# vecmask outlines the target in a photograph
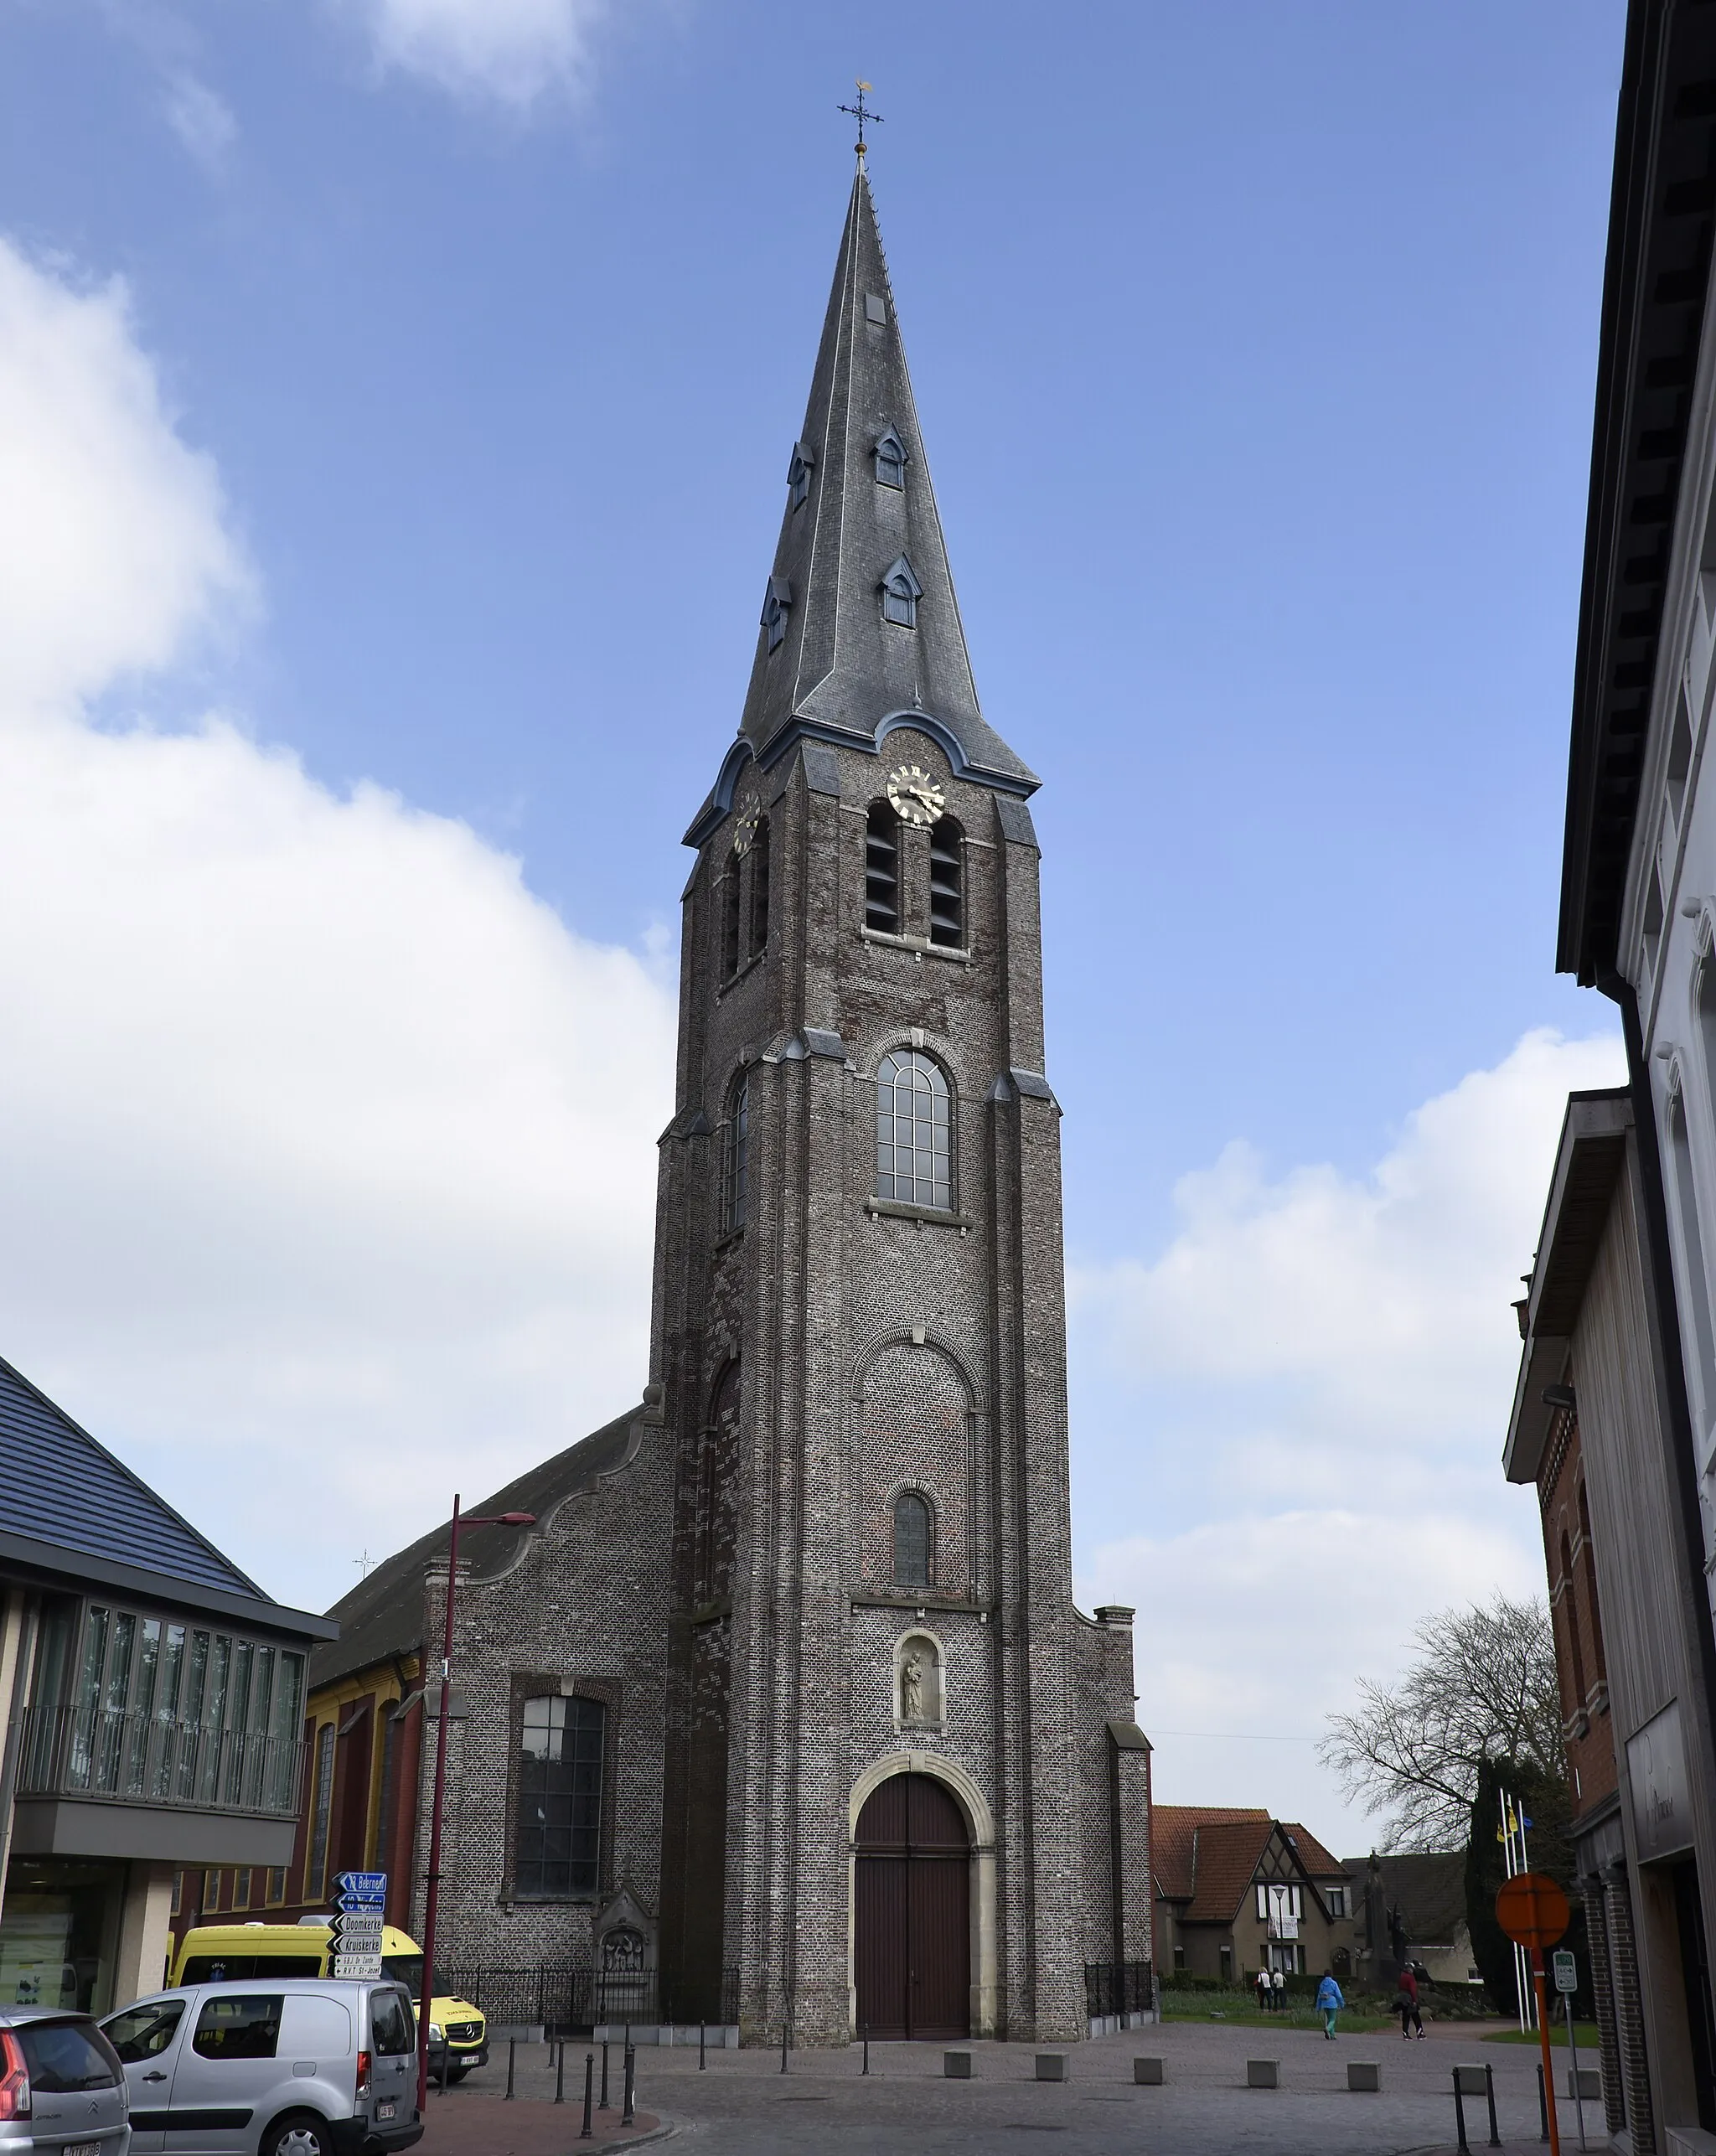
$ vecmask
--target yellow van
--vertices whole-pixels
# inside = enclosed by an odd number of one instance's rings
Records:
[[[184,1934],[171,1975],[171,1987],[257,1978],[325,1977],[332,1973],[331,1921],[325,1918],[305,1918],[295,1925],[251,1922],[195,1926]],[[454,1996],[432,1998],[427,2034],[432,2071],[439,2072],[441,2049],[447,2047],[447,2079],[456,2081],[488,2060],[486,2020],[476,2007]],[[400,1930],[386,1926],[382,1933],[383,1973],[406,1985],[421,2020],[423,1960],[421,1948]]]

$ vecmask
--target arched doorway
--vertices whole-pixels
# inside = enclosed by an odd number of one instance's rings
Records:
[[[970,1839],[960,1806],[948,1787],[929,1776],[907,1771],[887,1778],[872,1791],[860,1812],[855,1838],[855,1971],[858,2024],[876,2038],[965,2038],[970,2028],[969,1921]]]

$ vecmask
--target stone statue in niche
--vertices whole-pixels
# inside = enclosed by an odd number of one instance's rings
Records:
[[[902,1721],[909,1723],[921,1722],[927,1719],[925,1709],[925,1657],[921,1647],[914,1642],[907,1647],[901,1667],[901,1711]]]

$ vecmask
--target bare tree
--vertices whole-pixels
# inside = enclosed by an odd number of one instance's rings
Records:
[[[1558,1776],[1564,1774],[1558,1688],[1549,1612],[1538,1599],[1514,1602],[1498,1593],[1490,1605],[1446,1610],[1421,1621],[1414,1634],[1416,1657],[1393,1687],[1359,1680],[1360,1704],[1354,1713],[1331,1715],[1319,1755],[1368,1812],[1386,1814],[1385,1846],[1398,1850],[1448,1848],[1465,1844],[1480,1761],[1487,1757],[1525,1760]]]

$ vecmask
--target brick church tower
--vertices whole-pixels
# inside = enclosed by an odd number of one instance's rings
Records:
[[[477,1509],[530,1521],[472,1528],[463,1539],[453,1655],[462,1712],[432,1726],[421,1673],[440,1637],[447,1579],[444,1528],[395,1554],[336,1605],[343,1634],[312,1663],[314,1753],[289,1902],[314,1910],[339,1868],[388,1869],[400,1910],[421,1922],[432,1755],[447,1745],[442,1958],[499,1982],[540,1971],[524,2019],[739,2024],[746,2039],[845,2043],[850,2035],[1073,2040],[1095,2015],[1138,2007],[1150,1952],[1149,1750],[1134,1720],[1131,1611],[1076,1612],[1071,1597],[1058,1115],[1044,1072],[1033,777],[979,713],[868,187],[860,163],[783,519],[742,726],[689,832],[675,1114],[661,1142],[650,1376],[641,1404],[514,1480]],[[1086,1987],[1088,1967],[1126,1965],[1120,1985]]]
[[[674,1503],[659,1914],[661,1971],[685,2017],[717,2016],[723,1980],[750,2032],[791,2021],[798,2042],[845,2041],[850,2033],[1072,2039],[1085,2034],[1084,1962],[1148,1955],[1147,1755],[1134,1724],[1130,1611],[1081,1617],[1072,1602],[1058,1109],[1044,1073],[1036,844],[1026,800],[1039,782],[980,715],[867,179],[861,153],[738,734],[686,836],[697,857],[685,896],[676,1114],[662,1142],[651,1368],[672,1461]]]

